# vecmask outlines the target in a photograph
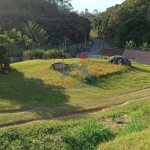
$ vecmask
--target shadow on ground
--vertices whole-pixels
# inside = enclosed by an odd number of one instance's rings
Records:
[[[146,73],[150,73],[150,70],[148,70],[141,68],[133,66],[132,65],[132,69],[135,69],[133,70]]]
[[[9,111],[13,114],[13,110],[20,109],[23,111],[27,111],[31,109],[37,113],[43,118],[52,117],[65,114],[69,112],[73,112],[79,110],[80,110],[80,108],[69,105],[67,103],[69,99],[69,96],[65,95],[63,89],[59,90],[60,89],[53,89],[51,85],[45,84],[41,79],[35,78],[25,78],[23,73],[17,71],[17,70],[10,68],[10,73],[6,75],[2,74],[0,74],[0,112],[4,112],[9,113]]]

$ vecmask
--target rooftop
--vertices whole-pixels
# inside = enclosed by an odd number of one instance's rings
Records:
[[[114,49],[106,49],[104,48],[100,50],[99,54],[102,55],[109,56],[118,55],[122,55],[124,50]]]
[[[150,51],[143,51],[135,50],[131,50],[125,49],[127,50],[124,50],[123,54],[121,55],[130,59],[134,59],[134,61],[144,63],[150,63]]]

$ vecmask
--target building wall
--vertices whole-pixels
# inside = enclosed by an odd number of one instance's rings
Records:
[[[106,59],[106,60],[110,59],[111,56],[101,55],[101,59]]]

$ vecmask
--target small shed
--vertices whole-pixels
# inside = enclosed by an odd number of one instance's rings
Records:
[[[150,64],[150,51],[146,51],[134,50],[130,50],[126,49],[126,51],[125,49],[122,55],[122,56],[127,57],[127,58],[136,62],[145,63]]]
[[[111,56],[118,55],[122,56],[124,50],[114,49],[108,49],[102,48],[99,53],[100,54],[100,58],[103,59],[109,59]]]

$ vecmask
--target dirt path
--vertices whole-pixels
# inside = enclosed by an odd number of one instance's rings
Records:
[[[13,113],[29,112],[35,112],[33,111],[43,110],[43,108],[30,108],[28,109],[21,109],[7,110],[1,111],[0,114]],[[150,93],[150,88],[146,88],[148,89],[144,89],[128,93],[115,96],[111,97],[104,98],[103,100],[107,99],[111,99],[112,100],[117,99],[131,95],[133,95],[144,92],[148,92],[149,91]],[[94,100],[96,101],[92,101],[79,104],[71,104],[72,107],[78,107],[87,106],[91,104],[97,104],[101,101],[97,100]],[[70,106],[65,106],[61,105],[63,106],[56,106],[52,107],[53,109],[66,108]],[[126,101],[129,102],[131,101]]]
[[[47,119],[36,119],[25,121],[20,121],[15,123],[11,123],[6,125],[0,125],[0,128],[4,128],[9,127],[20,125],[27,124],[34,122],[42,121],[46,120],[49,121],[54,120],[71,118],[77,116],[81,116],[94,113],[100,112],[104,112],[109,110],[112,109],[123,106],[127,105],[133,102],[138,101],[145,100],[149,98],[150,100],[150,96],[144,96],[146,97],[138,98],[133,100],[127,101],[122,103],[109,106],[103,107],[98,107],[90,109],[83,110],[70,113],[62,115],[57,116],[55,117],[51,117]],[[11,110],[0,112],[0,114],[11,113],[30,112],[28,111],[32,112],[40,110],[42,110],[42,108],[36,108],[32,109],[23,109]],[[133,95],[139,93],[146,92],[150,91],[150,88],[146,88],[148,89],[145,89],[129,93],[113,97],[113,99],[119,98],[124,96]]]

